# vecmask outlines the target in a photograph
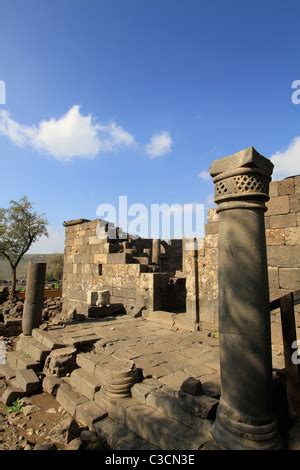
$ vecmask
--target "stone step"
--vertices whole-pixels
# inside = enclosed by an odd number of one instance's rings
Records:
[[[95,376],[90,374],[83,369],[80,368],[75,370],[71,373],[70,380],[70,385],[77,391],[88,398],[89,400],[93,400],[96,392],[100,390],[101,386],[99,379]]]
[[[166,392],[162,389],[158,390],[153,387],[155,386],[149,386],[142,383],[139,383],[134,385],[131,391],[133,398],[139,403],[144,404],[173,419],[201,433],[210,431],[212,423],[208,418],[215,414],[216,408],[218,404],[218,400],[202,395],[197,397],[185,394],[180,402],[175,394]],[[184,401],[185,395],[188,398]],[[190,396],[191,400],[187,401]]]
[[[27,336],[21,335],[18,343],[18,347],[17,349],[22,351],[36,361],[40,362],[44,362],[48,355],[50,354],[51,350],[42,344],[31,336]]]
[[[88,401],[86,397],[82,395],[73,389],[68,383],[64,382],[59,387],[56,395],[56,399],[63,409],[73,417],[75,416],[77,406]]]
[[[30,394],[38,391],[41,387],[41,382],[35,373],[32,369],[17,369],[16,372],[16,382],[21,390],[23,390],[26,394]]]
[[[16,351],[11,351],[7,353],[7,362],[8,366],[15,370],[16,369],[30,369],[37,370],[41,369],[41,365],[40,362],[33,360],[31,357],[20,350]]]
[[[95,424],[95,431],[101,438],[107,442],[111,449],[118,450],[157,450],[157,447],[152,446],[151,444],[142,439],[123,425],[116,422],[109,418],[105,418]]]
[[[12,379],[16,376],[16,369],[11,367],[7,364],[0,364],[0,378],[4,378],[8,381]]]
[[[102,408],[94,402],[91,401],[80,404],[76,406],[75,417],[76,421],[80,423],[81,425],[86,426],[91,430],[94,430],[94,424],[98,422],[107,416],[107,411]]]
[[[65,346],[65,344],[57,338],[55,338],[53,334],[50,333],[52,332],[45,331],[38,328],[32,330],[32,337],[46,347],[51,350],[61,348]]]
[[[140,404],[126,409],[126,426],[133,432],[145,440],[149,442],[154,446],[164,450],[197,450],[203,446],[210,438],[210,431],[204,428],[202,432],[197,432],[193,429],[155,410],[149,406]]]

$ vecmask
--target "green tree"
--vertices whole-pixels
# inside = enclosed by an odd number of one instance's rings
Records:
[[[53,256],[48,264],[47,269],[47,280],[50,281],[52,280],[59,281],[62,279],[63,271],[63,256],[62,254],[58,254],[54,256]]]
[[[42,236],[48,236],[47,227],[48,223],[43,214],[39,214],[33,211],[32,203],[25,196],[18,201],[11,200],[8,208],[0,208],[0,255],[8,260],[12,274],[11,297],[14,298],[16,290],[16,273],[17,267],[24,254],[28,251],[33,242],[37,241]]]

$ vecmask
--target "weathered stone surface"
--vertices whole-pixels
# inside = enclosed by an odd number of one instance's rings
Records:
[[[75,417],[82,425],[87,426],[92,430],[94,424],[107,416],[107,412],[101,408],[96,403],[92,402],[86,402],[76,406],[76,410]]]
[[[27,393],[31,393],[35,392],[41,387],[41,383],[39,379],[35,373],[32,369],[17,369],[16,374],[16,381],[21,389]]]
[[[166,385],[175,390],[179,390],[182,384],[185,380],[189,378],[189,375],[182,371],[178,371],[171,374],[166,375],[163,377],[159,378],[160,382]]]
[[[294,192],[294,179],[292,178],[288,178],[278,182],[278,194],[279,196],[283,195],[287,195],[295,193]]]
[[[279,284],[280,288],[289,290],[293,291],[299,289],[300,289],[300,267],[296,268],[280,268],[279,271]],[[299,264],[300,266],[300,262],[299,260]]]
[[[157,449],[149,443],[139,437],[125,426],[115,422],[108,418],[107,418],[95,424],[95,429],[100,438],[108,444],[112,449],[117,450],[152,450]]]
[[[271,198],[268,202],[267,205],[268,211],[267,209],[267,214],[268,216],[289,214],[289,196],[285,195],[284,196],[280,196]]]
[[[284,245],[285,241],[285,233],[284,229],[267,229],[266,232],[266,239],[267,245]]]
[[[189,377],[182,383],[181,388],[182,392],[193,395],[201,395],[202,391],[202,385],[200,380],[193,377]]]
[[[137,383],[132,387],[131,392],[132,397],[140,403],[145,404],[147,396],[154,390],[155,390],[155,387],[153,386],[142,383]]]
[[[266,217],[266,220],[268,220],[271,229],[281,228],[290,227],[294,227],[297,225],[297,221],[296,214],[294,213],[288,213],[290,214],[282,215],[275,215],[270,217]]]
[[[298,227],[286,228],[285,231],[285,241],[286,245],[300,245],[300,226]]]
[[[300,245],[296,246],[268,246],[267,249],[268,260],[269,266],[274,266],[286,268],[295,268],[299,267],[300,251]]]
[[[70,385],[79,391],[82,394],[93,401],[95,392],[100,391],[101,384],[98,378],[89,374],[83,369],[77,369],[72,372],[70,380]]]
[[[67,446],[66,450],[72,451],[76,451],[81,449],[83,444],[80,438],[76,438],[69,442],[69,444]]]
[[[44,391],[53,396],[56,396],[57,394],[58,389],[62,382],[60,378],[53,376],[45,376],[45,377],[43,380],[42,386]]]
[[[8,406],[10,405],[16,400],[25,396],[26,394],[23,389],[11,387],[7,387],[1,397],[1,401],[6,405]]]
[[[136,434],[152,444],[153,445],[164,450],[197,450],[209,439],[209,432],[206,428],[203,433],[198,433],[194,430],[177,421],[154,410],[150,407],[143,405],[138,405],[138,406],[128,408],[126,414],[126,426]]]
[[[76,356],[77,350],[72,347],[63,347],[65,348],[56,349],[52,351],[48,356],[45,363],[44,368],[44,373],[51,376],[62,377],[74,370],[76,366]]]
[[[268,271],[269,287],[272,289],[278,289],[279,287],[279,271],[277,267],[270,267],[269,266]]]
[[[58,402],[62,407],[65,411],[67,411],[70,415],[74,417],[76,408],[76,406],[83,403],[87,401],[87,398],[74,391],[68,384],[64,383],[58,388],[58,389],[56,398]]]
[[[179,403],[183,410],[192,415],[192,416],[196,416],[205,419],[214,419],[219,400],[213,398],[205,395],[196,396],[186,393],[185,393],[181,389],[178,393],[178,397]]]

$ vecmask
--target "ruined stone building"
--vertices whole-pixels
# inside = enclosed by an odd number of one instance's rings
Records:
[[[109,239],[109,231],[113,229],[110,224],[96,220],[90,221],[84,219],[65,222],[65,245],[63,287],[63,308],[66,315],[76,308],[76,313],[91,316],[101,314],[101,309],[92,307],[87,292],[109,290],[111,307],[117,312],[125,312],[134,316],[141,314],[153,320],[177,323],[187,329],[193,329],[195,323],[203,327],[217,328],[218,306],[218,216],[215,209],[208,209],[204,239],[199,239],[196,246],[189,240],[179,240],[163,241],[128,237],[125,241],[123,233],[120,240]],[[265,216],[270,295],[270,300],[300,288],[300,175],[280,181],[275,181],[270,184],[270,200],[267,204],[268,209]],[[275,314],[272,318],[274,326],[279,323],[279,316]],[[299,311],[297,324],[299,327]]]

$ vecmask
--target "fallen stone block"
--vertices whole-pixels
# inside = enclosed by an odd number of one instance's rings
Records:
[[[205,419],[214,419],[216,414],[217,407],[220,401],[216,399],[209,396],[204,395],[196,396],[185,393],[182,390],[178,392],[178,401],[181,408],[191,415],[199,417]]]
[[[201,395],[202,393],[202,385],[200,380],[193,377],[190,377],[185,380],[184,381],[181,386],[181,390],[185,393],[193,395]]]
[[[44,373],[51,376],[62,377],[71,372],[75,369],[76,365],[76,358],[77,350],[72,347],[65,347],[53,350],[48,356],[45,363],[44,368]]]
[[[60,378],[52,376],[45,376],[45,377],[42,384],[43,390],[44,391],[53,396],[56,396],[57,394],[58,389],[62,382]]]
[[[24,397],[26,394],[24,391],[19,388],[7,387],[2,395],[1,400],[5,405],[9,406],[16,400]]]
[[[102,419],[107,416],[107,411],[104,410],[95,403],[93,402],[88,402],[77,405],[76,408],[75,417],[78,422],[92,430],[94,424]]]
[[[33,393],[37,391],[41,386],[41,383],[39,379],[35,373],[32,369],[17,369],[16,374],[16,381],[21,389],[25,391],[27,395],[27,393]]]
[[[64,410],[68,412],[71,416],[75,417],[76,406],[83,403],[87,401],[87,398],[81,395],[72,389],[67,383],[63,383],[58,389],[56,397],[57,400]]]
[[[83,369],[77,369],[72,372],[70,379],[71,386],[75,388],[80,393],[81,393],[91,400],[93,400],[96,392],[100,390],[101,384],[97,378],[89,374]]]

